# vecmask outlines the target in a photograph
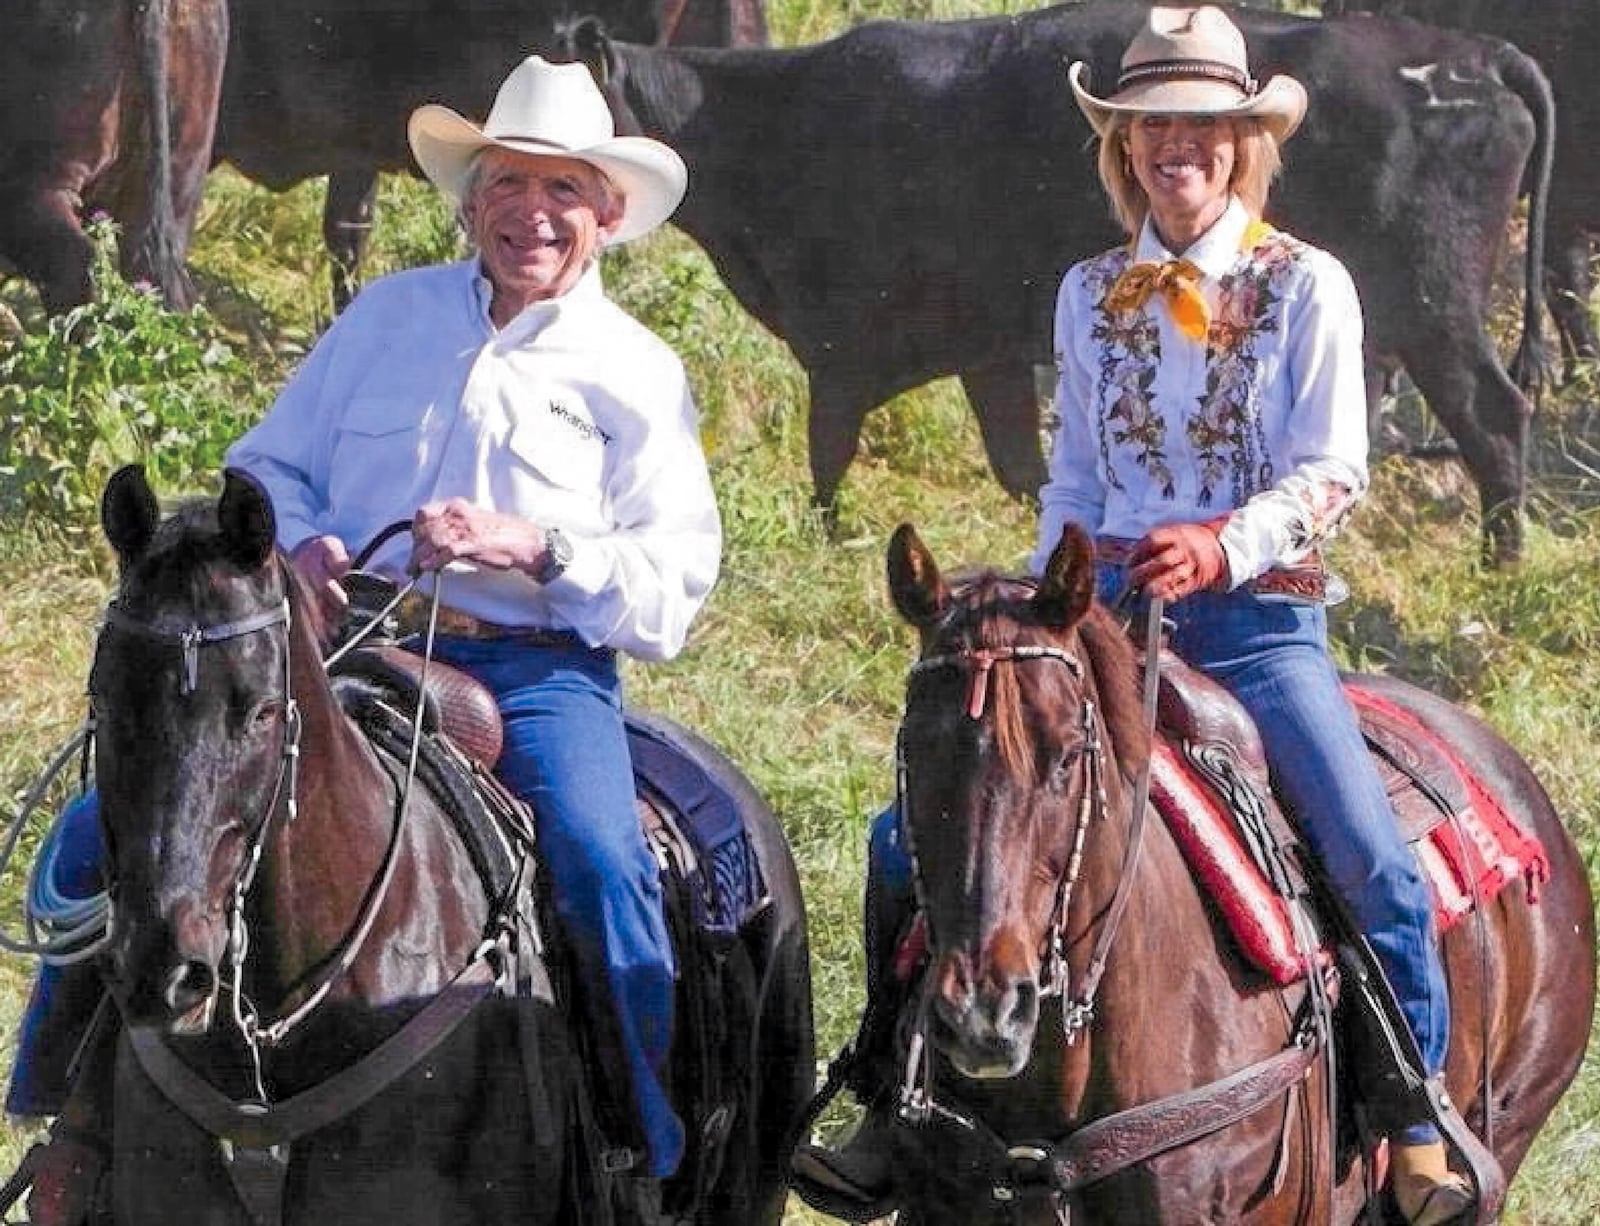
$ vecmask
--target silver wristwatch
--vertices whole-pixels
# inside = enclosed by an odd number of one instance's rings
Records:
[[[571,563],[573,558],[573,545],[563,531],[555,526],[544,530],[545,546],[546,550],[545,557],[532,576],[539,584],[548,584],[562,575]]]

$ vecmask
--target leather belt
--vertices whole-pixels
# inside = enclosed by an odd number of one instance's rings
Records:
[[[438,610],[436,633],[443,636],[479,641],[512,642],[532,646],[567,648],[586,648],[588,644],[573,630],[525,626],[509,626],[486,621],[464,611],[442,604]],[[396,612],[399,632],[405,636],[426,633],[429,616],[429,599],[413,594],[402,601]]]
[[[1328,575],[1320,551],[1313,551],[1305,559],[1291,567],[1275,567],[1243,583],[1239,589],[1258,595],[1281,595],[1322,602],[1327,597]],[[1109,535],[1095,538],[1095,559],[1115,565],[1127,565],[1137,540]]]

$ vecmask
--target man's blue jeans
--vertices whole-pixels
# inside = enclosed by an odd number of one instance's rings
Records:
[[[542,861],[551,878],[553,899],[585,984],[603,985],[613,1009],[634,1098],[648,1145],[650,1174],[664,1177],[675,1171],[683,1154],[684,1132],[663,1083],[672,1038],[675,963],[664,914],[658,868],[646,842],[635,807],[635,789],[621,706],[621,685],[612,651],[582,647],[531,647],[519,643],[439,639],[435,656],[474,675],[495,694],[505,728],[505,746],[496,774],[535,810]]]
[[[1319,603],[1234,592],[1198,593],[1164,609],[1174,628],[1169,644],[1175,653],[1225,686],[1251,714],[1260,730],[1276,789],[1293,809],[1301,829],[1328,880],[1370,942],[1407,1018],[1430,1076],[1442,1071],[1449,1040],[1449,994],[1435,940],[1431,895],[1416,860],[1405,842],[1327,648],[1325,608]],[[909,891],[913,869],[892,808],[875,822],[869,847],[869,872],[889,890]],[[1119,596],[1126,582],[1125,568],[1099,564],[1100,598],[1108,603]]]
[[[542,860],[551,878],[553,901],[577,955],[582,982],[602,986],[613,1007],[631,1086],[644,1132],[652,1175],[667,1176],[681,1161],[685,1137],[662,1080],[670,1053],[676,964],[665,922],[658,871],[638,821],[631,763],[621,711],[621,687],[613,652],[582,647],[531,647],[519,643],[439,639],[435,656],[474,675],[495,694],[505,727],[505,747],[497,772],[509,788],[535,808]],[[41,1115],[59,1112],[66,1088],[66,1064],[77,1035],[57,1035],[50,1024],[64,983],[61,971],[46,967],[37,979],[23,1022],[6,1109],[14,1114]],[[103,857],[93,796],[64,810],[54,836],[62,845],[55,885],[68,896],[85,897],[99,889]]]

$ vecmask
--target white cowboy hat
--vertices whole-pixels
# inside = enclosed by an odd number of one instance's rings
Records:
[[[1201,114],[1260,118],[1280,144],[1293,134],[1305,114],[1308,99],[1304,87],[1292,77],[1277,74],[1262,88],[1249,72],[1244,36],[1226,13],[1212,5],[1195,8],[1152,7],[1146,25],[1133,39],[1123,56],[1116,91],[1104,100],[1088,92],[1085,81],[1090,69],[1084,60],[1072,64],[1068,76],[1076,101],[1097,134],[1103,136],[1117,113]]]
[[[580,64],[553,64],[533,55],[516,67],[501,86],[482,128],[447,107],[431,103],[414,110],[407,125],[412,154],[428,179],[445,194],[459,201],[473,158],[490,145],[526,154],[571,158],[587,162],[603,172],[623,197],[623,219],[607,241],[611,246],[642,236],[666,221],[681,201],[686,190],[687,170],[677,152],[650,137],[616,137],[612,115],[587,68]]]

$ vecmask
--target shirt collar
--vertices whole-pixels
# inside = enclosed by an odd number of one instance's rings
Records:
[[[521,339],[536,334],[558,319],[589,307],[605,298],[598,259],[595,259],[568,292],[556,298],[532,303],[510,321],[500,333],[508,339]],[[489,314],[493,288],[476,257],[466,261],[474,309],[486,326],[494,330]]]
[[[1137,262],[1163,262],[1177,258],[1189,259],[1209,278],[1219,278],[1232,266],[1238,257],[1250,220],[1249,212],[1235,195],[1220,218],[1193,244],[1184,252],[1176,254],[1168,250],[1155,231],[1152,218],[1147,217],[1141,230],[1134,254]]]

